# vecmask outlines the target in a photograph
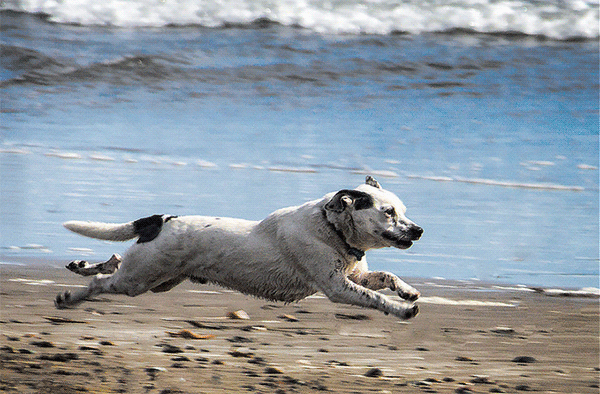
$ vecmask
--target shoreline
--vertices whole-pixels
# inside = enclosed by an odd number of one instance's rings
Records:
[[[463,288],[427,282],[411,282],[422,292],[421,313],[414,319],[402,321],[376,311],[332,303],[320,294],[293,304],[267,302],[215,286],[184,283],[167,293],[142,295],[134,298],[122,296],[102,296],[71,310],[55,310],[53,298],[66,288],[85,285],[90,280],[52,267],[0,265],[0,328],[1,388],[7,392],[32,393],[44,392],[207,393],[244,392],[269,393],[318,392],[354,393],[361,392],[443,393],[498,392],[514,393],[523,391],[598,393],[599,315],[597,298],[551,297],[532,291],[512,291],[489,288]],[[250,319],[232,320],[227,314],[244,309]]]
[[[532,285],[498,281],[487,281],[476,279],[449,279],[441,277],[416,277],[401,275],[402,278],[409,283],[425,284],[433,286],[453,288],[461,288],[462,290],[481,291],[533,292],[549,296],[562,297],[600,298],[600,288],[594,287],[571,287]],[[52,258],[45,260],[37,256],[10,256],[0,254],[0,270],[6,267],[20,267],[24,269],[29,268],[43,270],[53,270],[62,271],[69,258],[62,259]]]

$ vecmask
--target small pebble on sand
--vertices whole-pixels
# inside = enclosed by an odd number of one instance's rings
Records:
[[[253,352],[248,348],[242,347],[235,349],[228,353],[233,357],[252,358],[253,356]]]
[[[176,346],[169,344],[163,344],[159,346],[161,346],[163,347],[162,352],[170,354],[183,353],[183,350],[180,348]]]
[[[31,345],[42,348],[52,348],[56,346],[51,342],[47,341],[46,341],[33,341],[32,340]]]
[[[459,356],[454,359],[457,361],[466,362],[470,362],[475,361],[472,358],[464,356]]]
[[[267,374],[283,374],[283,371],[278,368],[274,367],[267,367],[264,372]]]
[[[519,356],[514,358],[510,361],[517,363],[524,364],[534,363],[537,361],[534,357],[528,356]]]
[[[521,384],[523,385],[517,385],[515,388],[516,390],[521,391],[533,391],[531,387],[525,384]]]
[[[182,330],[178,332],[167,332],[168,335],[172,337],[180,337],[186,339],[200,340],[211,339],[215,338],[215,336],[210,334],[203,335],[197,334],[185,329]]]
[[[374,378],[383,376],[383,373],[381,369],[375,367],[370,369],[366,372],[365,372],[364,376],[368,377],[372,377]]]
[[[473,379],[470,380],[471,383],[480,384],[493,384],[493,382],[489,380],[489,377],[485,375],[475,375],[474,374]]]
[[[228,318],[236,320],[249,320],[250,318],[248,314],[243,310],[236,310],[238,311],[230,312],[227,315]]]
[[[299,320],[298,318],[292,315],[288,314],[283,314],[285,315],[280,315],[279,318],[289,322],[298,322]]]

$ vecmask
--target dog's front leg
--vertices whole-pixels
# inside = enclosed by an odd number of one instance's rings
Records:
[[[353,282],[372,290],[378,290],[388,288],[393,291],[396,291],[400,297],[406,300],[413,301],[417,300],[420,295],[420,292],[400,279],[400,278],[391,273],[382,271],[361,271],[356,269],[348,276]]]
[[[321,289],[332,302],[350,304],[363,307],[377,309],[387,314],[390,313],[402,319],[408,319],[418,315],[418,306],[406,303],[395,302],[384,295],[350,281],[347,277],[340,272],[334,272],[326,283],[322,284]]]

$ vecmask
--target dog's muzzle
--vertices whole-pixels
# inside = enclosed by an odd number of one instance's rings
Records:
[[[419,240],[423,233],[423,229],[421,227],[414,225],[407,230],[399,233],[397,233],[390,231],[386,231],[382,233],[382,237],[392,242],[393,244],[392,246],[402,249],[407,249],[412,246],[413,242]]]
[[[419,226],[415,225],[416,226],[412,226],[409,230],[409,237],[410,237],[412,241],[416,241],[420,239],[423,233],[423,229]]]

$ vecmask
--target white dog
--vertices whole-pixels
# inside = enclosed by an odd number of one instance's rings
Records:
[[[91,265],[83,261],[75,261],[66,266],[69,270],[82,275],[95,275],[88,287],[73,294],[67,292],[56,297],[55,304],[57,308],[69,308],[97,294],[108,293],[136,296],[148,291],[159,292],[167,291],[187,279],[202,283],[209,282],[265,299],[288,302],[298,301],[321,290],[331,301],[377,309],[406,320],[418,314],[418,307],[412,303],[395,301],[375,291],[387,287],[406,300],[413,301],[419,297],[419,292],[390,272],[368,272],[364,252],[370,249],[386,247],[408,248],[421,237],[423,230],[405,216],[406,208],[396,195],[383,189],[376,180],[369,176],[364,184],[353,190],[342,190],[299,206],[279,209],[260,222],[239,219],[197,216],[182,217],[157,215],[123,224],[110,224],[94,222],[70,221],[63,224],[66,228],[82,235],[105,240],[120,241],[138,238],[122,258],[116,254],[106,263]]]

